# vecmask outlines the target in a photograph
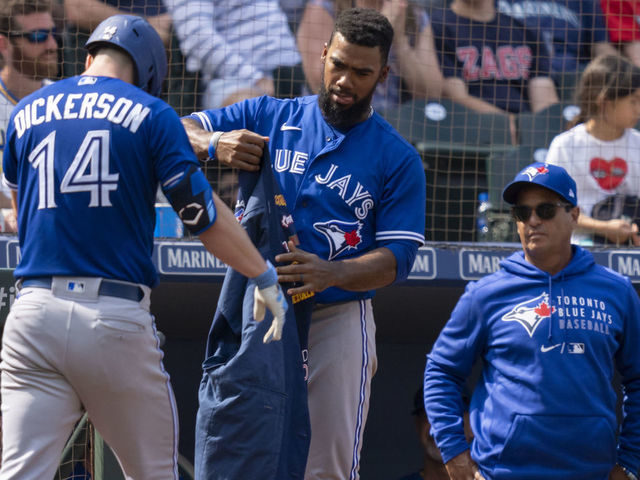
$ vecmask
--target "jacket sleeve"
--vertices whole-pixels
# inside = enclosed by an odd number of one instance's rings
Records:
[[[629,282],[627,290],[627,295],[629,299],[624,332],[619,349],[616,355],[616,364],[621,377],[621,381],[623,389],[623,418],[618,446],[618,463],[636,474],[640,468],[640,356],[637,349],[637,343],[640,336],[640,301],[636,292]]]
[[[431,432],[440,450],[445,463],[469,448],[464,433],[462,392],[465,381],[470,374],[474,363],[482,350],[486,335],[481,313],[478,309],[474,293],[476,284],[469,284],[453,311],[451,317],[440,334],[431,352],[427,357],[424,387],[425,408],[431,425]]]

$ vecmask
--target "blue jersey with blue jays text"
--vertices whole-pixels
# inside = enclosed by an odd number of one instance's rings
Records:
[[[323,119],[316,96],[282,100],[266,97],[255,98],[221,109],[191,114],[209,131],[226,131],[244,128],[269,137],[268,144],[275,175],[295,221],[302,249],[316,254],[327,261],[359,256],[378,247],[387,247],[395,254],[399,264],[407,261],[406,244],[415,257],[418,246],[424,242],[425,218],[425,177],[421,161],[416,150],[376,113],[345,132],[334,129]],[[351,292],[336,288],[330,288],[317,294],[319,304],[372,297],[374,292]],[[394,244],[404,243],[403,248],[394,249]]]
[[[157,274],[151,259],[155,218],[154,202],[158,185],[179,177],[192,166],[198,164],[177,114],[164,102],[121,80],[105,77],[79,76],[56,82],[24,98],[15,108],[10,119],[3,161],[5,182],[18,192],[18,218],[21,259],[15,272],[16,278],[53,275],[94,276],[123,280],[153,286],[157,281]]]
[[[481,99],[511,113],[517,113],[529,111],[528,81],[535,77],[548,77],[550,73],[549,57],[535,32],[527,29],[520,23],[509,16],[499,13],[490,22],[480,22],[456,15],[451,9],[435,9],[430,19],[436,48],[445,78],[460,77],[466,84],[470,95]]]

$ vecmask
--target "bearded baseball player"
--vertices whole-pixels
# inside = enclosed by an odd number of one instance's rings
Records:
[[[318,292],[309,335],[309,406],[313,433],[305,479],[357,479],[364,427],[368,410],[371,379],[376,369],[375,328],[371,300],[375,289],[404,280],[410,272],[418,247],[424,240],[425,216],[425,176],[417,151],[371,108],[371,99],[377,84],[384,81],[388,73],[387,58],[393,35],[392,27],[384,16],[372,9],[349,9],[337,18],[333,33],[323,52],[323,87],[319,95],[288,100],[260,97],[221,109],[198,112],[183,120],[196,154],[203,158],[212,157],[238,168],[257,171],[263,147],[268,145],[275,174],[297,226],[301,250],[290,244],[290,253],[277,255],[279,281],[301,283],[287,291],[291,294]]]
[[[15,271],[19,293],[8,317],[2,341],[2,479],[39,480],[53,478],[64,444],[84,409],[116,455],[128,480],[177,480],[177,413],[168,375],[164,370],[153,318],[149,311],[151,289],[158,281],[152,260],[155,197],[158,183],[191,234],[197,235],[210,252],[251,279],[259,319],[264,318],[265,305],[273,316],[272,337],[278,340],[286,307],[274,267],[264,261],[232,214],[211,190],[175,112],[158,98],[167,67],[164,45],[154,29],[140,17],[117,14],[101,23],[89,38],[85,73],[48,86],[20,101],[11,116],[4,155],[4,179],[17,200],[21,259]]]

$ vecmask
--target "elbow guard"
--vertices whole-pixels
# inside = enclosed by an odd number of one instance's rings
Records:
[[[163,192],[182,221],[191,234],[198,235],[207,229],[215,222],[217,214],[210,185],[201,170],[195,166],[191,166],[188,170],[176,178],[172,178],[163,185]]]

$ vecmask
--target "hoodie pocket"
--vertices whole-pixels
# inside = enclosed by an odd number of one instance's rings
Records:
[[[516,415],[506,438],[499,462],[505,466],[540,465],[543,469],[549,469],[557,474],[564,473],[569,474],[582,471],[590,474],[599,475],[595,472],[607,472],[615,462],[616,450],[616,438],[614,430],[607,419],[601,416],[582,416]]]

